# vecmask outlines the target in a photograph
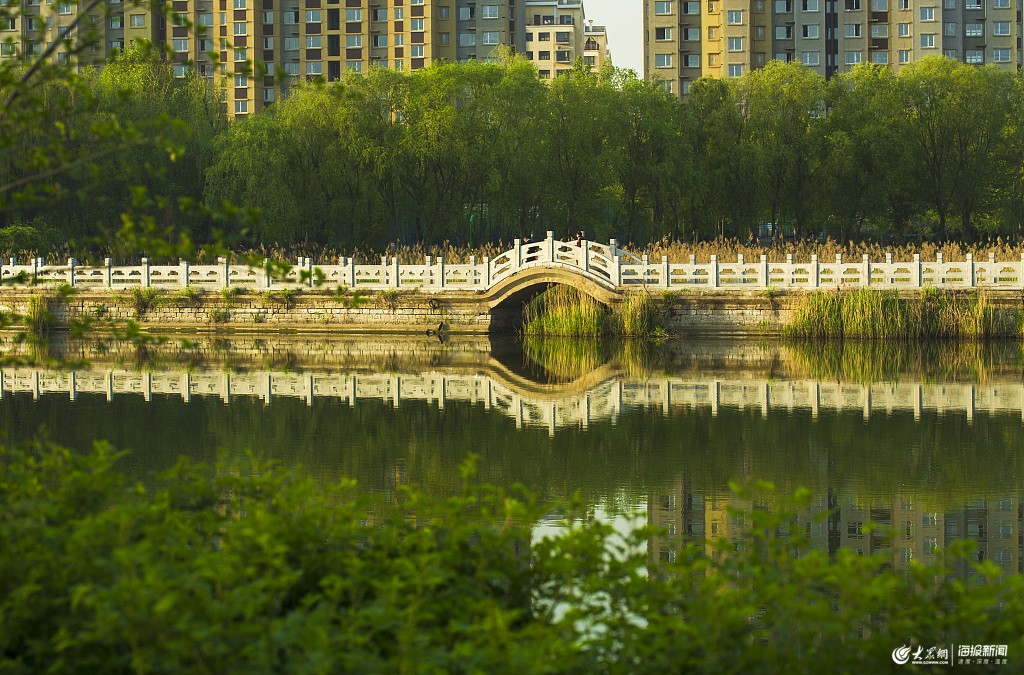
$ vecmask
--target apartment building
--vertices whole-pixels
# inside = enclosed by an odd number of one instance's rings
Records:
[[[146,40],[165,45],[171,51],[175,75],[207,78],[219,86],[227,114],[240,117],[260,110],[287,94],[293,82],[322,77],[329,81],[339,79],[343,72],[364,72],[372,67],[385,67],[412,72],[438,61],[461,61],[493,58],[498,46],[509,46],[536,62],[542,77],[549,78],[572,68],[577,59],[590,52],[598,69],[607,51],[606,33],[593,31],[590,37],[598,48],[585,53],[586,27],[583,0],[172,0],[170,21],[147,5],[123,7],[122,0],[108,0],[109,17],[98,11],[89,21],[102,38],[79,63],[101,62],[133,40]],[[36,54],[76,17],[77,4],[27,0],[23,14],[0,25],[0,42],[12,38],[0,48],[0,58],[19,53]]]
[[[593,20],[588,20],[584,29],[584,38],[583,55],[584,61],[592,70],[599,71],[611,57],[608,47],[607,27],[600,25],[594,25]]]
[[[683,95],[698,77],[739,77],[771,60],[797,61],[827,77],[866,62],[889,65],[895,69],[936,53],[970,64],[992,64],[1005,69],[1021,68],[1022,0],[644,0],[644,54],[646,76],[661,80],[669,91]]]
[[[566,0],[526,0],[525,43],[525,56],[536,64],[540,77],[545,80],[571,70],[577,59],[582,57],[584,53],[585,16],[582,2]]]

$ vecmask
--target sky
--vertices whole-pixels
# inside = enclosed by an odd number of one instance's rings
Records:
[[[584,6],[588,20],[593,20],[595,24],[607,26],[609,45],[615,67],[633,68],[639,75],[643,76],[642,19],[642,0],[584,0]]]

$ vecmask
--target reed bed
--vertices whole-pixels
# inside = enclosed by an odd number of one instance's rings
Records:
[[[973,295],[945,293],[926,288],[918,298],[903,298],[894,290],[857,289],[853,291],[817,291],[809,294],[801,300],[791,320],[784,328],[784,334],[793,338],[817,340],[886,340],[1019,338],[1022,334],[1022,313],[1018,310],[999,309],[989,303],[984,293]]]
[[[532,336],[559,337],[596,338],[606,334],[608,309],[589,296],[571,287],[560,285],[556,285],[541,293],[523,307],[523,334]]]
[[[524,306],[522,334],[532,336],[594,338],[610,335],[637,338],[653,337],[661,334],[658,311],[652,298],[644,293],[628,294],[613,312],[586,294],[569,286],[555,285],[537,296]]]

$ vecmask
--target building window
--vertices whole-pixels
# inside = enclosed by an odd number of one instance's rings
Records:
[[[284,11],[283,14],[283,21],[284,25],[297,25],[299,21],[299,11]]]
[[[551,32],[538,32],[537,37],[538,41],[545,42],[551,42]]]
[[[299,38],[295,37],[284,37],[283,40],[283,49],[286,51],[295,51],[299,49]]]
[[[984,32],[982,23],[968,23],[965,27],[965,35],[968,37],[978,37],[983,36]]]
[[[234,35],[246,35],[246,22],[234,22]]]
[[[1010,0],[993,0],[992,5],[994,9],[1010,9]]]
[[[499,9],[498,5],[484,5],[482,8],[482,18],[487,19],[495,19],[499,18]]]
[[[655,2],[655,15],[668,15],[672,14],[672,2],[663,0]]]
[[[950,37],[952,36],[956,36],[957,32],[957,24],[953,22],[945,22],[943,25],[943,34]]]
[[[887,38],[889,35],[889,30],[888,24],[871,24],[871,38]]]
[[[862,51],[846,51],[844,55],[844,61],[845,65],[855,65],[861,63],[862,59]]]
[[[815,12],[819,11],[819,0],[802,0],[802,11],[807,12]]]
[[[346,22],[361,22],[362,18],[362,9],[346,9]],[[386,21],[387,19],[387,10],[378,10],[383,13],[379,20]]]
[[[134,14],[130,16],[130,26],[134,28],[141,28],[146,26],[146,16],[143,14]]]
[[[685,28],[684,32],[682,37],[684,41],[693,42],[699,42],[700,38],[700,32],[698,28]]]
[[[306,23],[321,23],[321,10],[307,10],[305,16]]]
[[[274,24],[274,11],[264,11],[262,15],[264,24]],[[206,25],[212,25],[212,15],[201,15],[203,16],[207,16],[211,18],[211,23]]]
[[[442,45],[450,45],[450,33],[446,32],[438,33],[439,43]]]
[[[683,6],[683,13],[687,15],[696,15],[700,14],[700,2],[684,2],[682,6]]]
[[[655,37],[656,41],[670,41],[672,38],[672,29],[669,27],[659,27],[655,29]]]
[[[935,34],[921,34],[921,48],[935,48]]]
[[[475,46],[476,42],[476,37],[475,33],[459,33],[459,46],[465,47],[470,46]]]
[[[786,26],[776,26],[775,31],[775,40],[791,40],[793,37],[792,31],[792,27]]]
[[[404,9],[400,7],[396,7],[394,10],[394,17],[395,21],[404,19]],[[473,14],[471,10],[471,19]]]
[[[844,29],[844,36],[847,38],[856,38],[861,37],[861,24],[845,24]]]
[[[110,28],[115,30],[123,28],[123,16],[115,15],[110,18]],[[27,21],[26,29],[30,31],[34,30],[34,24],[32,23],[30,18],[28,18]]]
[[[728,40],[728,50],[731,52],[739,52],[743,50],[743,38],[737,37],[729,37]]]
[[[993,62],[998,63],[1006,63],[1010,61],[1010,50],[1006,48],[997,48],[993,50]]]
[[[318,49],[322,48],[322,40],[321,36],[317,35],[311,35],[306,37],[306,49]],[[353,37],[357,38],[361,41],[361,36],[346,36],[346,42]]]
[[[248,112],[248,106],[246,100],[235,100],[235,114],[243,114]]]
[[[743,25],[743,10],[730,10],[727,14],[727,23],[730,25]]]
[[[743,73],[743,64],[728,64],[728,76],[731,78],[735,78],[742,77]]]
[[[660,68],[667,68],[672,67],[672,54],[655,54],[655,67]]]
[[[802,26],[802,37],[806,39],[819,39],[819,24],[806,24]]]
[[[992,26],[993,26],[992,32],[993,36],[1010,36],[1010,22],[993,22]]]
[[[376,34],[372,36],[372,46],[375,48],[386,48],[388,45],[388,34]]]
[[[234,56],[234,61],[245,61],[247,57],[247,50],[244,48],[235,48],[233,56]]]
[[[410,20],[410,30],[414,32],[419,32],[424,31],[424,27],[425,21],[423,18],[414,18]]]
[[[969,64],[984,64],[984,50],[968,49],[965,53],[965,62]]]
[[[935,21],[935,7],[921,7],[920,10],[920,21]]]
[[[306,65],[306,74],[312,76],[317,76],[322,74],[322,62],[318,61],[309,61]]]
[[[234,0],[233,5],[234,9],[241,10],[246,9],[247,5],[246,0]]]
[[[180,78],[186,77],[188,73],[188,66],[184,64],[174,64],[174,73],[175,77]]]
[[[871,0],[871,11],[888,11],[888,0]]]
[[[909,37],[911,34],[910,29],[911,23],[898,23],[898,37]]]
[[[186,39],[173,39],[173,47],[175,52],[189,52],[189,41]]]
[[[362,39],[362,35],[358,34],[350,34],[345,37],[346,44],[346,48],[360,48],[363,46]],[[317,44],[316,48],[320,47],[319,41],[321,37],[316,36],[318,44]],[[307,39],[307,48],[312,48],[308,43],[309,38],[314,37],[310,35]],[[385,34],[385,41],[387,36]]]
[[[820,56],[819,52],[803,52],[801,56],[801,62],[806,66],[818,66],[820,63]]]
[[[495,45],[499,44],[499,33],[496,31],[484,31],[482,37],[482,45]]]
[[[299,64],[296,62],[289,62],[284,64],[284,71],[286,75],[293,76],[297,76],[299,73]]]
[[[911,58],[911,54],[910,50],[899,50],[898,55],[898,59],[900,64],[906,64],[910,63]]]
[[[371,10],[371,21],[378,22],[385,22],[388,18],[388,10],[386,9],[375,8]],[[354,10],[350,9],[346,11],[346,21],[361,21],[361,10],[356,9]],[[359,19],[354,19],[350,18],[354,13],[358,13]]]
[[[720,55],[717,53],[709,53],[708,56],[708,67],[718,67],[720,64]]]
[[[700,68],[700,54],[687,54],[683,56],[683,66],[687,68]]]
[[[871,62],[875,64],[881,64],[883,65],[888,64],[889,60],[888,52],[882,51],[875,51],[871,53]]]
[[[421,44],[411,45],[411,58],[423,58],[425,53],[424,45]]]
[[[236,74],[234,77],[234,86],[237,88],[243,88],[248,86],[248,79],[246,75],[242,74]]]
[[[393,35],[394,41],[394,46],[399,47],[404,46],[404,35],[400,34]]]

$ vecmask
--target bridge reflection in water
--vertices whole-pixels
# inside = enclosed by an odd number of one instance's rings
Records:
[[[968,422],[978,413],[1024,413],[1024,384],[1018,382],[968,383],[936,383],[911,382],[859,384],[800,379],[796,380],[659,376],[633,378],[600,368],[585,378],[566,385],[537,385],[496,364],[485,372],[461,372],[457,369],[404,374],[353,372],[289,372],[259,371],[239,372],[171,370],[145,371],[111,368],[67,370],[15,367],[0,368],[0,396],[29,392],[34,397],[62,393],[73,399],[82,394],[99,394],[111,400],[116,396],[137,395],[148,401],[155,395],[180,397],[185,403],[198,396],[220,397],[226,404],[236,397],[255,397],[269,404],[276,398],[298,398],[311,406],[316,399],[329,398],[354,406],[361,400],[383,401],[397,407],[404,401],[424,401],[442,409],[450,401],[469,402],[514,418],[517,428],[546,427],[552,435],[559,428],[587,428],[591,422],[609,420],[614,423],[623,411],[633,408],[662,409],[710,409],[713,416],[722,408],[759,411],[766,418],[774,410],[807,410],[815,417],[821,411],[861,411],[865,419],[876,413],[912,412],[917,420],[925,410],[966,415]]]

